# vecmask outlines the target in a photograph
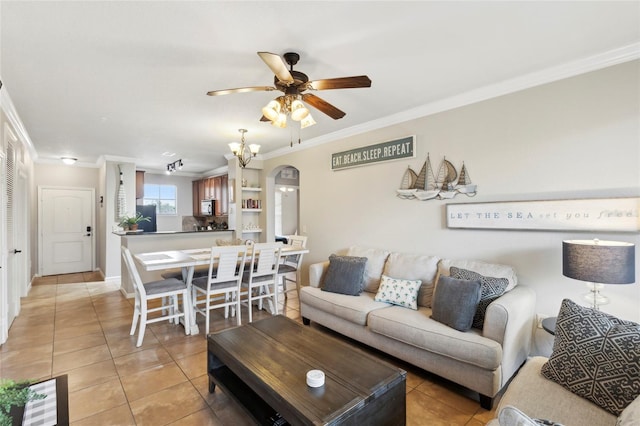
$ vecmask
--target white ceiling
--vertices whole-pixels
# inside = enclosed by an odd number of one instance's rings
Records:
[[[35,147],[39,162],[70,155],[85,163],[96,164],[101,155],[131,158],[142,168],[163,170],[167,163],[182,158],[187,172],[202,173],[226,164],[227,143],[239,139],[238,128],[248,128],[247,143],[259,143],[264,154],[289,147],[290,140],[313,143],[394,114],[432,104],[469,91],[640,42],[640,1],[542,2],[399,2],[214,1],[62,2],[1,1],[0,6],[0,76]],[[280,54],[295,50],[302,56],[295,69],[306,73],[311,80],[367,74],[372,81],[372,88],[333,90],[314,93],[347,113],[338,121],[312,109],[317,125],[300,131],[296,125],[283,130],[259,121],[262,106],[281,92],[258,92],[209,97],[207,91],[238,87],[272,85],[274,76],[256,53],[260,50]],[[175,157],[164,157],[163,152],[174,152]]]

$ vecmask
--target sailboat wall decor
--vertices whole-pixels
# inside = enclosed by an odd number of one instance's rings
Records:
[[[454,197],[458,194],[464,194],[471,197],[476,195],[477,185],[473,184],[465,164],[463,163],[459,174],[452,163],[444,157],[442,161],[436,177],[434,174],[429,154],[418,175],[409,166],[403,176],[400,187],[397,191],[397,197],[405,199],[416,199],[422,201],[433,199],[450,199]]]

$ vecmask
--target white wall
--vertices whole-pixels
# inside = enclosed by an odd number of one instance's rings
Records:
[[[145,184],[151,184],[174,185],[177,187],[177,215],[170,216],[162,215],[157,215],[157,231],[182,231],[182,216],[193,216],[192,193],[192,181],[197,178],[174,175],[156,174],[147,172],[145,175]],[[138,203],[142,204],[142,200],[138,200]]]
[[[430,254],[451,258],[470,258],[512,265],[516,268],[520,283],[534,288],[537,294],[537,313],[556,316],[562,299],[567,297],[580,302],[585,289],[583,283],[564,277],[561,270],[561,241],[570,238],[597,238],[627,241],[640,245],[638,233],[618,234],[447,229],[445,218],[445,203],[640,196],[639,65],[637,61],[595,72],[333,142],[264,161],[264,177],[284,163],[300,170],[300,201],[301,233],[308,235],[310,252],[304,264],[326,260],[330,254],[356,244],[398,251]],[[428,153],[436,169],[444,155],[459,167],[464,160],[474,184],[478,184],[478,194],[474,199],[461,195],[450,201],[429,201],[401,200],[394,194],[408,165],[418,172]],[[416,134],[417,158],[388,162],[334,172],[329,168],[332,153]],[[611,303],[602,308],[607,312],[640,322],[640,284],[605,287]],[[636,254],[637,277],[640,272]]]

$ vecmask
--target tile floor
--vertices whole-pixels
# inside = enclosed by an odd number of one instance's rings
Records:
[[[69,412],[71,425],[250,425],[251,421],[238,406],[217,387],[214,394],[209,394],[206,370],[206,340],[203,335],[185,336],[183,328],[163,322],[149,325],[141,348],[135,348],[135,336],[129,336],[132,311],[132,300],[125,299],[118,289],[120,284],[90,280],[97,278],[91,274],[72,274],[64,276],[45,277],[35,282],[28,296],[22,300],[21,312],[12,325],[7,342],[0,347],[0,377],[18,379],[43,379],[62,374],[69,374]],[[495,414],[481,408],[474,394],[428,373],[393,359],[387,359],[407,371],[407,425],[485,425]],[[289,299],[280,310],[289,317],[300,321],[299,306],[295,293],[289,293]],[[235,325],[235,319],[226,320],[214,310],[211,332]],[[253,317],[257,319],[269,314],[258,310]],[[197,316],[202,331],[203,317]],[[330,332],[318,326],[321,331]]]

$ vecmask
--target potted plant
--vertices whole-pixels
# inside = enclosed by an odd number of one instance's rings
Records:
[[[29,401],[43,399],[47,396],[45,395],[37,393],[28,386],[32,383],[28,381],[16,382],[10,379],[0,379],[0,426],[10,426],[14,423],[10,413],[12,406],[24,407]]]
[[[120,218],[119,224],[122,228],[126,230],[130,230],[134,231],[138,229],[138,224],[143,221],[150,222],[150,217],[145,217],[138,211],[135,216],[131,216],[125,215]]]

